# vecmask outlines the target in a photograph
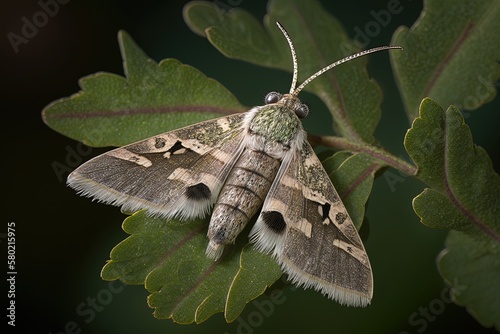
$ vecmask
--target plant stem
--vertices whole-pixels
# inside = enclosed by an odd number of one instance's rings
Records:
[[[414,165],[400,158],[393,155],[382,148],[364,143],[353,142],[341,137],[331,136],[320,136],[308,135],[308,138],[311,143],[348,151],[364,153],[380,161],[384,164],[399,170],[410,176],[414,176],[417,174],[418,168]]]

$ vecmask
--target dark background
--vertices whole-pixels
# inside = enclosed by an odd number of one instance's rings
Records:
[[[178,325],[169,320],[156,320],[146,302],[147,292],[142,286],[124,286],[121,282],[110,283],[101,280],[99,275],[112,247],[127,236],[119,227],[124,217],[117,208],[94,203],[78,196],[63,183],[67,173],[56,173],[53,165],[65,166],[69,169],[106,149],[88,149],[48,128],[41,120],[41,109],[51,102],[78,92],[78,78],[100,71],[124,74],[116,37],[119,29],[127,30],[152,59],[175,58],[194,66],[225,85],[246,105],[258,105],[269,90],[287,90],[291,79],[290,74],[224,58],[206,40],[192,33],[184,23],[181,14],[184,1],[94,1],[73,0],[59,7],[58,13],[15,53],[7,37],[8,32],[20,33],[24,17],[30,18],[41,9],[37,1],[13,1],[3,5],[1,24],[2,140],[4,150],[2,158],[2,233],[6,233],[8,222],[16,222],[16,330],[29,329],[37,333],[126,333],[145,332],[154,333],[187,332],[267,333],[278,330],[327,332],[418,333],[459,333],[467,330],[478,334],[483,330],[464,308],[444,302],[449,293],[436,270],[435,258],[443,247],[446,232],[431,230],[420,224],[411,207],[411,201],[423,188],[418,181],[405,177],[391,189],[384,175],[376,180],[367,211],[371,233],[365,244],[372,263],[375,279],[375,295],[372,305],[365,310],[342,307],[313,291],[285,289],[283,303],[277,304],[268,314],[249,304],[239,320],[228,326],[220,313],[201,325]],[[402,143],[408,124],[392,77],[387,54],[370,57],[369,71],[379,82],[384,92],[383,116],[376,134],[381,142],[397,155],[406,156]],[[498,171],[498,99],[466,117],[476,142],[488,151]],[[373,20],[370,11],[385,9],[388,1],[366,1],[337,3],[322,1],[323,5],[344,24],[352,38],[357,28]],[[401,0],[404,11],[392,17],[390,23],[367,47],[389,44],[392,33],[399,25],[412,25],[419,15],[422,7],[421,1]],[[302,97],[315,111],[306,126],[310,132],[321,133],[328,131],[322,124],[326,110],[315,97],[305,93]],[[260,21],[266,10],[265,1],[237,1],[239,7],[251,11]],[[1,234],[2,254],[6,254],[6,238]],[[68,159],[68,152],[79,150],[78,158]],[[227,6],[235,4],[235,0],[218,2]],[[427,319],[425,309],[435,310]],[[413,323],[408,320],[416,312]]]

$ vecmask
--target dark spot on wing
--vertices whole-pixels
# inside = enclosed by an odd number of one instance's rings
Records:
[[[167,151],[173,154],[177,151],[185,148],[180,141],[178,141]]]
[[[188,199],[199,201],[209,199],[211,196],[211,192],[207,185],[203,183],[200,183],[187,187],[185,194]]]
[[[262,219],[267,226],[268,227],[273,231],[278,234],[283,233],[284,230],[286,226],[286,224],[282,215],[282,214],[276,211],[265,211],[267,212],[262,212]]]
[[[166,140],[163,138],[155,138],[155,148],[159,149],[164,147],[166,144]]]
[[[336,220],[339,225],[343,224],[347,217],[344,213],[340,212],[338,212],[335,217]]]
[[[322,219],[323,221],[329,217],[329,213],[331,206],[329,203],[326,203],[322,205],[322,214],[323,212]]]

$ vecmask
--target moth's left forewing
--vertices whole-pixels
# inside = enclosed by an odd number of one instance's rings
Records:
[[[259,249],[273,253],[293,282],[301,286],[314,288],[343,304],[351,306],[367,306],[372,298],[373,286],[372,272],[366,252],[355,227],[330,179],[310,145],[304,140],[300,150],[290,152],[285,158],[263,206],[260,216],[251,233],[251,239]]]
[[[226,177],[243,149],[244,134],[241,127],[245,114],[235,114],[229,116],[207,121],[158,135],[108,152],[96,157],[82,165],[69,175],[68,184],[82,194],[110,204],[121,206],[124,211],[135,211],[146,208],[149,214],[165,217],[179,217],[185,219],[205,216],[217,198]]]

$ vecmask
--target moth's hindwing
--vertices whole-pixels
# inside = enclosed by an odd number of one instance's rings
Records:
[[[185,219],[205,216],[217,198],[226,177],[243,149],[242,142],[244,135],[241,126],[245,114],[237,114],[207,121],[152,137],[105,153],[85,163],[69,175],[67,184],[82,194],[110,204],[121,206],[124,211],[136,211],[140,209],[147,209],[149,213],[163,217],[177,217]]]
[[[312,287],[342,304],[353,306],[365,306],[369,304],[373,294],[373,281],[371,267],[366,253],[357,231],[329,177],[309,144],[305,140],[300,151],[292,152],[285,158],[266,199],[259,217],[251,232],[251,239],[259,250],[272,252],[292,281],[299,286]]]

